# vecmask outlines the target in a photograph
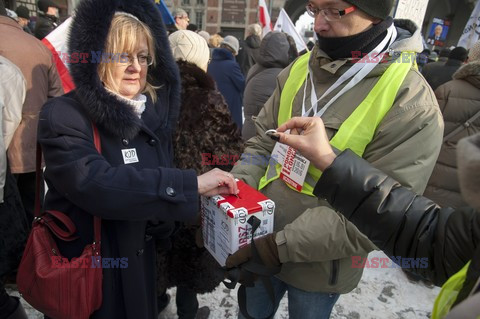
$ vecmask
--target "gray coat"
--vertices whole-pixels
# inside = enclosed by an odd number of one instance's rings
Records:
[[[254,122],[256,117],[265,103],[274,91],[276,84],[276,77],[289,63],[289,58],[288,51],[290,47],[286,35],[280,32],[270,32],[264,38],[260,46],[260,52],[257,63],[252,67],[248,73],[246,81],[246,87],[244,93],[244,125],[242,129],[242,136],[243,140],[247,140],[254,136],[256,132]]]
[[[459,69],[453,76],[454,80],[448,82],[438,88],[435,92],[441,110],[445,121],[445,136],[467,121],[476,113],[480,111],[480,61],[476,61],[468,64]],[[456,208],[467,206],[460,193],[460,188],[457,176],[457,161],[456,154],[458,141],[462,138],[473,135],[480,132],[480,119],[476,119],[470,126],[451,138],[443,144],[438,158],[424,194],[427,198],[431,199],[441,206],[448,206]]]

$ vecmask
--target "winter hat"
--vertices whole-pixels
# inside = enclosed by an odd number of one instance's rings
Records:
[[[202,31],[204,30],[200,31],[199,30],[198,35],[199,35],[203,37],[207,42],[207,44],[210,38],[210,34],[206,31]]]
[[[226,45],[231,48],[234,52],[234,55],[238,54],[239,48],[239,43],[238,39],[233,36],[229,35],[230,36],[226,36],[221,43],[221,45]]]
[[[443,48],[440,52],[439,54],[439,58],[443,57],[447,57],[448,58],[451,52],[451,49],[447,48]]]
[[[210,56],[210,51],[208,47],[207,43],[203,37],[192,31],[188,30],[180,30],[173,33],[169,36],[169,40],[173,55],[176,60],[183,60],[195,64],[206,72],[208,64]]]
[[[38,2],[38,6],[39,10],[45,13],[46,12],[47,12],[49,7],[53,7],[58,8],[60,7],[52,1],[50,0],[41,0],[39,1]]]
[[[459,46],[452,50],[449,56],[449,59],[458,60],[464,62],[465,62],[468,56],[468,54],[467,50],[463,47]]]
[[[15,10],[18,16],[18,17],[23,18],[28,20],[30,19],[30,15],[29,10],[26,6],[21,5],[19,6],[18,6],[16,10]]]
[[[438,59],[438,53],[434,51],[433,51],[429,54],[428,59],[429,61],[436,62]]]
[[[470,49],[468,56],[469,62],[473,61],[480,60],[480,41],[477,41]]]
[[[393,0],[344,0],[349,3],[355,6],[362,11],[373,17],[379,18],[385,20],[389,16],[393,6]]]

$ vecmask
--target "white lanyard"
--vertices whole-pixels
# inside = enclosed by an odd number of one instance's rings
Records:
[[[302,107],[302,113],[304,117],[309,115],[313,108],[314,116],[322,116],[324,113],[340,96],[353,87],[367,76],[380,61],[383,53],[387,51],[391,44],[395,41],[397,34],[396,29],[393,24],[387,29],[387,34],[380,44],[369,53],[366,57],[379,57],[376,62],[371,62],[367,58],[365,62],[357,62],[334,83],[318,100],[315,91],[315,87],[313,81],[312,73],[308,65],[307,75],[310,79],[311,85],[311,107],[307,112],[305,109],[306,91],[307,83],[305,83]],[[321,110],[317,112],[317,103],[350,78],[351,80],[347,85],[328,102]],[[386,50],[382,52],[379,51],[387,46]]]

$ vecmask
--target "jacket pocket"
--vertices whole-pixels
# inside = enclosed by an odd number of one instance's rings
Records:
[[[339,266],[339,261],[338,259],[336,260],[332,260],[331,263],[331,269],[329,281],[329,285],[333,286],[334,284],[335,286],[338,280]]]

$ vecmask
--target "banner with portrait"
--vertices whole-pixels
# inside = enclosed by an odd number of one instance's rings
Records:
[[[427,38],[427,44],[428,44],[435,47],[444,47],[450,26],[450,21],[437,18],[434,18],[434,19]]]

